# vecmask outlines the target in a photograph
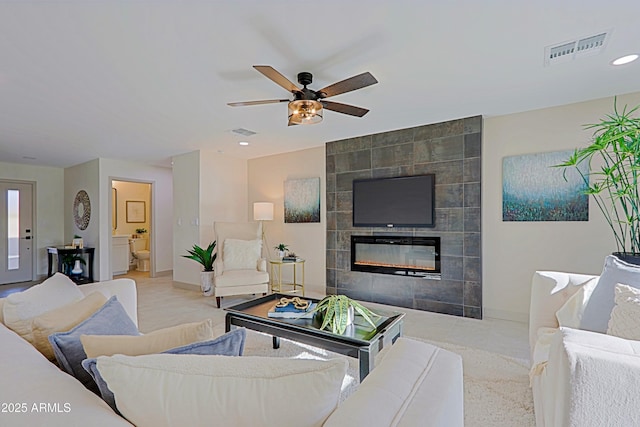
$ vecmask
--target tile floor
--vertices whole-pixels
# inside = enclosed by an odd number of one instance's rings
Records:
[[[487,318],[480,320],[375,304],[366,304],[374,308],[378,306],[388,310],[405,312],[404,335],[430,340],[462,345],[521,359],[529,359],[528,336],[528,326],[523,323]],[[173,287],[170,276],[153,278],[145,277],[136,271],[126,275],[117,277],[130,277],[137,281],[139,292],[139,310],[140,330],[145,332],[185,322],[202,320],[203,316],[212,317],[220,327],[220,333],[224,332],[224,309],[217,309],[214,297],[203,297],[197,292]],[[235,297],[224,297],[222,304],[222,308],[251,299],[251,295]],[[314,297],[321,297],[324,295],[308,295]],[[157,310],[159,305],[163,306],[161,310]]]
[[[488,318],[479,320],[395,307],[379,306],[388,309],[405,312],[404,335],[430,340],[462,345],[521,359],[529,359],[527,324]],[[216,308],[214,297],[203,297],[197,292],[174,287],[170,276],[150,278],[148,273],[133,271],[115,278],[129,277],[135,280],[138,286],[138,296],[140,331],[146,332],[186,322],[198,321],[210,316],[216,323],[220,334],[224,332],[224,310]],[[29,282],[18,284],[0,286],[0,298],[14,292],[23,290],[38,282]],[[223,307],[248,300],[251,295],[235,297],[227,297],[223,299]],[[368,304],[374,309],[378,304]],[[308,295],[316,298],[323,295]]]

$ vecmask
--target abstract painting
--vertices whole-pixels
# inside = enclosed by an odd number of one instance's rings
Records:
[[[284,186],[284,223],[309,223],[320,222],[320,178],[309,178],[307,179],[298,179],[285,181]]]
[[[575,168],[557,168],[553,166],[564,162],[572,155],[574,151],[560,151],[507,157],[503,158],[503,221],[588,221],[588,196],[583,192],[587,189],[587,185]],[[584,165],[583,174],[587,174],[587,165]]]

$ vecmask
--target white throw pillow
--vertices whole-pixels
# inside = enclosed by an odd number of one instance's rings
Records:
[[[232,426],[321,426],[337,405],[343,379],[346,373],[347,363],[346,359],[314,360],[260,357],[246,357],[161,354],[140,356],[102,356],[97,359],[97,369],[114,395],[117,408],[126,419],[138,427],[183,425],[188,426],[209,425]]]
[[[614,305],[614,289],[616,284],[621,283],[636,288],[640,288],[640,266],[628,263],[619,259],[614,256],[610,255],[606,257],[603,271],[594,290],[585,307],[579,329],[596,332],[606,333],[608,324]]]
[[[635,341],[640,341],[640,290],[623,284],[616,284],[615,289],[615,306],[611,313],[611,317],[608,324],[607,334]]]
[[[261,257],[262,242],[260,239],[252,240],[225,239],[224,243],[223,254],[224,269],[227,270],[252,269],[257,270],[257,262]]]
[[[88,359],[100,356],[110,356],[116,354],[120,354],[133,356],[157,353],[196,342],[214,339],[214,327],[212,318],[199,322],[187,323],[154,331],[144,335],[81,335],[80,339]]]
[[[579,330],[584,310],[598,281],[598,278],[594,278],[581,285],[577,292],[568,299],[565,303],[556,313],[556,317],[560,327],[570,327]]]
[[[13,293],[6,298],[3,308],[4,323],[6,324],[35,317],[52,310],[82,299],[84,298],[84,294],[79,290],[77,285],[66,276],[60,273],[54,275],[38,285],[36,285],[22,292]]]

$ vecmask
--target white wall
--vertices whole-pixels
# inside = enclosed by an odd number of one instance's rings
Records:
[[[173,157],[173,238],[173,281],[195,284],[199,283],[199,271],[197,262],[181,257],[195,244],[200,244],[199,220],[200,168],[200,156],[198,151]]]
[[[92,247],[96,248],[93,267],[95,280],[104,280],[101,275],[100,238],[100,231],[101,205],[99,175],[99,161],[96,159],[91,161],[64,169],[64,242],[71,243],[74,235],[78,235],[82,237],[86,247]],[[73,216],[73,205],[76,194],[81,190],[85,190],[88,194],[91,206],[91,213],[88,226],[85,230],[81,230],[76,226]]]
[[[326,283],[326,189],[325,185],[326,177],[326,167],[325,146],[249,160],[248,167],[249,186],[248,209],[252,218],[253,202],[274,202],[274,221],[265,221],[265,229],[270,248],[270,255],[274,256],[273,246],[281,242],[286,244],[298,255],[306,259],[305,266],[305,291],[324,294]],[[291,179],[320,177],[321,186],[320,190],[321,198],[321,223],[284,224],[284,181]],[[283,280],[291,280],[291,269],[283,269]]]
[[[173,157],[174,201],[174,268],[173,277],[174,281],[196,285],[200,283],[201,266],[194,261],[181,257],[196,244],[205,248],[214,238],[213,225],[214,221],[233,221],[240,222],[247,221],[247,160],[234,158],[215,151],[202,150]]]
[[[172,269],[172,191],[172,177],[170,169],[152,166],[140,163],[109,159],[96,159],[64,170],[65,217],[65,241],[69,242],[75,233],[84,238],[85,246],[95,247],[94,274],[95,279],[102,281],[111,279],[110,247],[112,230],[111,215],[111,197],[112,179],[149,182],[153,184],[151,215],[153,236],[151,242],[152,264],[157,272],[167,271]],[[83,188],[89,195],[91,203],[91,217],[89,225],[83,232],[75,226],[72,212],[73,202],[76,192]]]
[[[0,162],[0,179],[35,182],[35,211],[37,220],[35,224],[34,234],[36,255],[34,274],[42,276],[47,274],[47,256],[46,247],[61,245],[65,242],[64,226],[64,169],[60,168]]]
[[[151,206],[146,206],[151,219],[149,246],[151,253],[151,262],[153,270],[157,273],[173,270],[173,184],[172,169],[154,166],[141,163],[110,159],[99,159],[100,215],[100,248],[99,256],[102,266],[99,270],[99,280],[107,280],[111,279],[110,248],[112,230],[111,215],[111,185],[113,179],[118,180],[152,183]]]
[[[590,199],[589,222],[502,222],[502,159],[506,156],[573,149],[586,146],[589,142],[592,131],[582,129],[584,124],[597,122],[613,109],[613,97],[592,101],[521,113],[484,119],[482,179],[483,280],[483,301],[486,316],[523,321],[528,321],[530,285],[531,277],[536,270],[555,270],[596,274],[601,273],[604,257],[615,250],[615,243],[611,233],[595,203]],[[618,105],[634,106],[640,104],[640,92],[618,97]]]
[[[213,223],[216,221],[245,222],[249,219],[247,212],[247,160],[239,159],[214,151],[200,151],[200,239],[202,244],[206,245],[214,239]]]

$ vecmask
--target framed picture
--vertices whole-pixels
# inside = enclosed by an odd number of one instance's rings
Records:
[[[112,229],[115,230],[117,229],[117,189],[112,187]]]
[[[145,201],[126,201],[126,223],[144,223],[146,220]]]
[[[584,193],[587,189],[587,184],[576,170],[565,170],[553,166],[566,161],[574,151],[567,151],[539,153],[507,157],[503,158],[503,221],[588,221],[588,213],[589,209],[588,196]],[[583,174],[587,173],[585,161]]]
[[[316,223],[320,222],[320,178],[309,178],[307,179],[298,179],[285,181],[284,186],[284,223]]]

